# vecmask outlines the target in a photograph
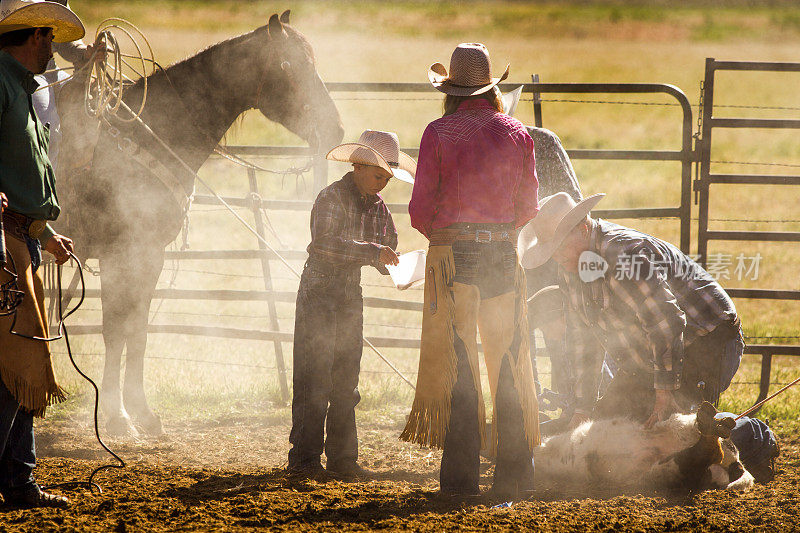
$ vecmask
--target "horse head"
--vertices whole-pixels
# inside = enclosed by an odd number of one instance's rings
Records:
[[[273,13],[268,23],[262,30],[269,44],[265,49],[267,53],[258,86],[254,105],[266,118],[279,123],[308,142],[312,150],[326,150],[341,142],[344,133],[339,113],[324,84],[316,71],[314,56],[310,45],[300,32],[289,26],[289,10],[279,16]]]

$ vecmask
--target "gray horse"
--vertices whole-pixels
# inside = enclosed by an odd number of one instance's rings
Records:
[[[163,432],[161,420],[148,406],[143,387],[143,368],[146,345],[149,308],[164,262],[164,248],[177,237],[183,223],[187,197],[193,192],[195,177],[140,125],[112,122],[101,129],[95,144],[73,134],[73,156],[88,146],[94,147],[91,165],[70,164],[74,172],[63,175],[62,200],[66,221],[63,233],[74,238],[79,255],[100,258],[103,333],[106,355],[100,402],[111,433],[136,433],[133,422],[152,435]],[[279,123],[308,142],[313,151],[324,150],[342,141],[343,130],[337,109],[315,69],[312,49],[306,39],[289,25],[289,11],[270,17],[268,24],[253,31],[212,46],[187,59],[148,77],[147,104],[140,118],[194,171],[198,171],[236,119],[246,110],[257,109],[267,118]],[[131,109],[138,109],[144,84],[140,80],[126,90],[124,100]],[[127,350],[124,385],[120,391],[120,366],[123,350]],[[65,102],[62,122],[77,125],[82,121],[63,118],[69,107]],[[70,88],[65,88],[58,104],[69,99]],[[69,150],[69,128],[65,126],[65,152]]]

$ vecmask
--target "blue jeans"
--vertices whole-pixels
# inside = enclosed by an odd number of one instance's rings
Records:
[[[0,379],[0,492],[13,488],[19,488],[34,482],[33,471],[36,465],[35,446],[33,427],[33,415],[20,408],[19,404]],[[26,243],[30,252],[33,271],[37,270],[41,262],[41,248],[38,240],[26,238]]]
[[[363,306],[360,284],[360,268],[354,271],[328,270],[309,263],[304,270],[297,295],[293,357],[293,381],[292,426],[289,439],[292,446],[288,456],[290,470],[308,468],[319,464],[324,449],[327,459],[327,467],[334,469],[355,464],[358,453],[355,408],[360,400],[358,384],[362,352]]]
[[[724,322],[706,336],[698,338],[684,349],[683,375],[680,388],[673,392],[675,399],[681,411],[688,412],[695,410],[704,400],[717,406],[721,393],[728,388],[741,360],[744,344],[740,323],[737,318],[735,321]],[[617,416],[628,416],[637,420],[644,421],[651,415],[655,393],[653,387],[653,374],[648,372],[627,372],[617,369],[603,397],[596,404],[594,410],[594,418],[609,418]]]
[[[20,408],[19,404],[0,380],[0,448],[3,452],[0,456],[0,492],[12,488],[17,488],[34,482],[33,471],[36,465],[35,446],[33,428],[33,416]]]

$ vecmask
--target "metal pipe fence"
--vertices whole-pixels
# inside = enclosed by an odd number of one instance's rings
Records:
[[[523,94],[530,95],[536,127],[543,127],[542,94],[662,94],[674,100],[669,105],[680,107],[680,145],[668,150],[627,150],[567,149],[571,159],[623,161],[674,161],[680,163],[680,172],[675,175],[675,187],[679,189],[680,205],[670,207],[646,206],[633,208],[594,210],[593,216],[614,219],[667,219],[680,223],[680,249],[686,253],[690,252],[691,222],[692,163],[701,162],[701,174],[695,184],[701,200],[699,219],[700,237],[698,251],[705,253],[704,243],[713,238],[761,238],[796,241],[798,235],[791,232],[751,232],[745,236],[734,232],[714,232],[708,230],[708,183],[779,183],[800,184],[800,177],[791,176],[727,175],[712,175],[708,172],[709,162],[710,127],[741,127],[728,120],[712,119],[708,105],[702,109],[704,134],[696,149],[692,145],[692,108],[686,96],[679,88],[669,84],[541,83],[523,83]],[[148,332],[264,341],[272,344],[282,397],[288,400],[288,385],[282,344],[293,341],[292,333],[280,330],[276,303],[294,303],[295,291],[275,290],[273,282],[279,278],[272,271],[270,263],[280,256],[290,261],[302,261],[307,257],[304,250],[283,249],[277,253],[267,250],[260,241],[257,249],[198,250],[166,251],[166,260],[179,262],[219,260],[260,261],[260,274],[246,277],[263,279],[263,290],[158,289],[153,298],[165,300],[262,302],[266,304],[269,329],[254,329],[199,325],[150,324]],[[266,238],[264,211],[308,213],[314,203],[307,199],[278,200],[261,198],[255,169],[247,168],[247,193],[241,197],[223,197],[229,205],[251,211],[258,234]],[[353,94],[360,100],[367,94],[385,94],[391,96],[377,99],[395,100],[402,94],[437,94],[427,83],[328,83],[328,90],[336,95]],[[314,157],[307,147],[287,146],[227,146],[229,152],[241,157]],[[759,398],[766,397],[772,354],[800,355],[800,347],[784,347],[773,345],[751,345],[747,352],[761,354],[764,362]],[[422,311],[422,303],[404,298],[382,298],[364,297],[364,307],[417,312]],[[736,297],[800,298],[800,291],[773,291],[761,289],[734,289]],[[366,337],[378,347],[418,349],[419,339],[384,337]],[[313,166],[314,190],[318,191],[328,183],[328,165],[324,158],[316,157]],[[747,119],[747,127],[797,127],[800,121],[761,122]],[[76,325],[70,327],[70,333],[76,335],[101,333],[101,325]],[[220,203],[212,196],[196,195],[193,206],[216,206]],[[389,204],[392,213],[407,214],[408,204]],[[515,89],[520,84],[501,84],[501,91]],[[87,290],[87,298],[99,298],[99,290]],[[414,156],[418,153],[417,147],[401,148]],[[706,88],[706,102],[712,101]],[[74,291],[77,278],[69,286]],[[51,309],[55,306],[51,289]],[[51,270],[49,287],[53,287]]]
[[[698,206],[698,255],[702,265],[706,267],[709,241],[778,242],[800,242],[800,232],[710,230],[709,210],[711,195],[711,185],[767,185],[785,187],[797,187],[800,183],[800,176],[759,174],[712,173],[712,163],[746,164],[747,162],[712,161],[712,141],[715,129],[800,129],[800,120],[791,119],[737,118],[720,118],[715,115],[715,98],[717,73],[721,71],[738,72],[767,72],[800,73],[800,63],[718,61],[713,58],[706,58],[705,77],[703,84],[701,115],[702,134],[698,140],[698,153],[699,171],[694,183]],[[761,359],[761,375],[758,397],[754,403],[758,403],[768,396],[773,355],[800,356],[800,344],[788,345],[754,344],[747,346],[746,353],[759,355]],[[737,288],[727,288],[727,292],[732,298],[800,301],[800,290]],[[763,166],[800,167],[796,165],[769,163],[749,163]]]

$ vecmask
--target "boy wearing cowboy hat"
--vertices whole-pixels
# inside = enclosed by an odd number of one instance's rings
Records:
[[[0,190],[7,198],[7,208],[2,212],[7,248],[24,297],[14,316],[0,317],[0,489],[6,504],[25,507],[66,506],[69,502],[66,498],[44,492],[34,480],[35,454],[32,417],[44,415],[47,406],[64,399],[65,395],[55,380],[47,341],[31,339],[48,337],[41,276],[36,271],[41,261],[41,245],[55,256],[58,264],[64,263],[72,249],[72,240],[54,233],[46,221],[57,219],[60,211],[55,191],[54,175],[48,155],[48,131],[31,109],[31,95],[38,86],[33,75],[43,73],[52,55],[51,42],[73,41],[84,36],[84,28],[78,17],[66,7],[57,3],[33,0],[1,0],[0,5]],[[1,272],[0,283],[8,281],[8,272]]]
[[[400,151],[396,133],[368,130],[363,132],[357,143],[346,143],[333,148],[327,155],[327,159],[352,163],[353,170],[319,193],[311,213],[311,242],[308,248],[309,257],[305,265],[298,291],[295,317],[292,422],[288,470],[291,474],[314,478],[324,472],[320,459],[324,448],[327,459],[327,472],[340,477],[359,478],[369,474],[356,463],[358,451],[355,410],[360,398],[357,386],[363,345],[362,333],[363,309],[360,282],[360,267],[369,265],[388,275],[386,266],[399,263],[395,251],[398,241],[391,214],[379,193],[393,177],[412,183],[416,168],[414,159]]]
[[[530,354],[525,299],[525,277],[515,254],[516,229],[534,217],[538,209],[534,143],[523,124],[504,113],[497,84],[508,76],[508,66],[500,77],[492,77],[489,52],[481,43],[462,43],[452,52],[449,72],[440,62],[431,66],[428,77],[434,87],[445,94],[443,117],[430,123],[422,135],[417,173],[409,209],[411,224],[431,241],[427,255],[419,371],[414,402],[401,439],[443,449],[439,486],[443,495],[464,496],[479,494],[481,448],[497,455],[492,491],[508,500],[534,487],[532,450],[539,441],[537,402]],[[479,369],[477,338],[479,329],[494,407],[491,437],[487,432]]]
[[[559,283],[567,304],[567,329],[566,352],[576,364],[577,408],[573,426],[592,414],[596,417],[629,416],[640,420],[650,427],[675,412],[692,410],[704,400],[715,402],[730,383],[739,365],[744,346],[740,322],[732,301],[718,283],[696,263],[671,244],[646,234],[589,216],[591,210],[605,195],[597,194],[577,202],[564,192],[543,199],[539,215],[519,234],[518,247],[524,267],[533,268],[552,258],[559,264]],[[597,400],[597,383],[605,353],[614,367],[614,377],[602,398]]]

